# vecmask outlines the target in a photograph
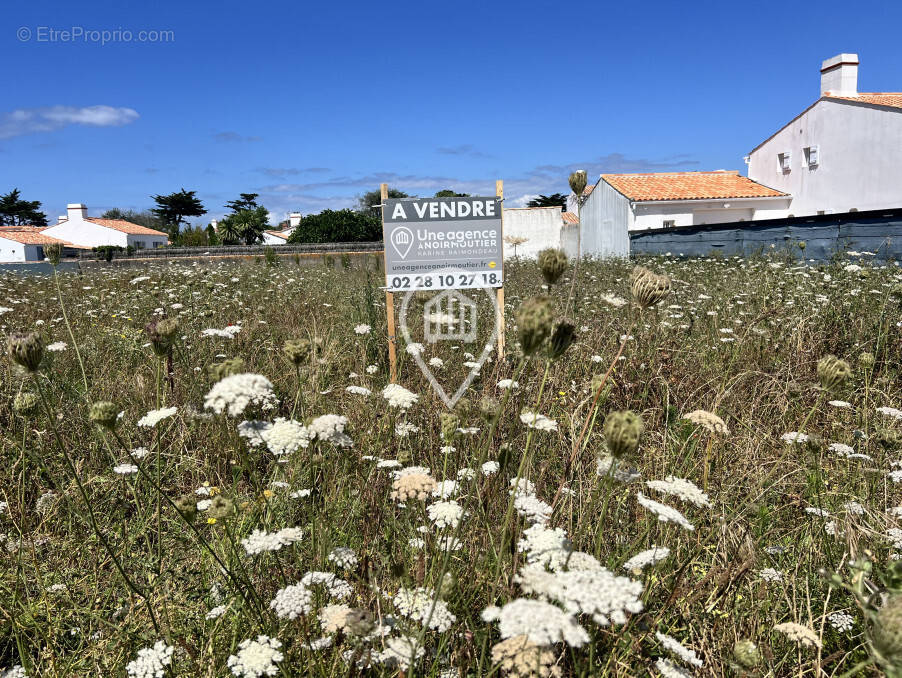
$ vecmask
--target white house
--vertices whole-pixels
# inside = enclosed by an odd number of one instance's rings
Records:
[[[37,262],[44,261],[45,255],[44,247],[51,244],[59,244],[63,246],[63,256],[70,255],[78,249],[83,249],[66,242],[42,233],[37,227],[27,226],[6,226],[0,228],[0,262]]]
[[[57,224],[46,228],[42,232],[46,235],[68,241],[75,244],[90,247],[106,246],[108,245],[126,247],[130,246],[136,249],[154,249],[168,245],[168,235],[160,231],[122,220],[93,218],[87,216],[87,207],[82,204],[67,204],[67,216],[60,216]]]
[[[284,230],[268,230],[263,233],[263,244],[270,245],[281,245],[286,244],[288,238],[294,230],[300,223],[302,216],[300,212],[289,213],[289,224]]]
[[[629,256],[629,232],[651,229],[774,218],[785,214],[791,198],[784,193],[741,176],[737,171],[703,171],[635,174],[602,174],[595,185],[587,187],[580,213],[582,224],[582,254],[597,256]]]
[[[747,158],[749,178],[793,196],[791,206],[784,215],[803,216],[902,207],[902,183],[899,176],[899,152],[902,147],[902,93],[861,93],[857,91],[859,59],[856,54],[840,54],[822,63],[820,98],[752,151]]]
[[[518,257],[535,258],[540,251],[547,248],[563,248],[569,256],[576,256],[575,237],[577,223],[576,216],[569,212],[564,212],[561,206],[517,208],[503,208],[504,254],[505,258],[513,257],[515,253]]]

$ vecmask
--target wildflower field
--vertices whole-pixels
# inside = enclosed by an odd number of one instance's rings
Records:
[[[902,676],[902,506],[902,270],[860,257],[824,265],[781,259],[655,259],[578,264],[548,254],[539,262],[506,263],[507,353],[491,354],[453,411],[443,404],[415,363],[416,353],[451,391],[478,361],[482,344],[399,342],[399,384],[389,385],[382,274],[371,257],[365,267],[217,263],[173,263],[76,275],[0,276],[0,325],[8,338],[0,397],[0,676],[584,676]],[[491,326],[492,310],[476,292],[482,326]],[[417,294],[410,314],[421,313],[426,296]]]

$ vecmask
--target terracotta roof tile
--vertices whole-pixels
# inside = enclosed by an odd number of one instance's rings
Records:
[[[29,226],[5,226],[0,228],[0,237],[27,245],[38,245],[61,244],[65,245],[66,247],[84,249],[84,248],[54,237],[43,234],[37,227]]]
[[[282,231],[268,230],[265,232],[271,235],[282,238],[287,240],[287,239],[291,232]]]
[[[833,95],[829,92],[826,92],[823,98],[864,103],[902,109],[902,93],[894,93],[890,92],[880,93],[860,93],[856,96],[843,96]]]
[[[169,238],[167,234],[163,232],[136,224],[124,220],[95,218],[88,217],[84,220],[128,234],[137,235],[156,235]]]
[[[753,181],[735,171],[713,171],[709,172],[683,172],[636,174],[603,174],[601,178],[632,201],[640,201],[690,200],[765,197],[782,197],[786,194]]]
[[[577,215],[568,211],[562,213],[563,222],[569,224],[578,224],[579,222]]]

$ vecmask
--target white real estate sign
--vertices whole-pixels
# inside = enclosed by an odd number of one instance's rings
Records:
[[[467,197],[461,198],[383,199],[383,231],[385,255],[386,289],[391,292],[430,290],[503,287],[502,201],[497,197]]]

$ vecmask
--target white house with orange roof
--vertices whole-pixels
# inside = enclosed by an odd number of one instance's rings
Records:
[[[168,245],[168,235],[163,232],[123,220],[87,217],[87,207],[83,204],[67,204],[67,215],[60,216],[57,224],[43,229],[43,234],[68,241],[77,245],[88,247],[109,246],[132,247],[136,249],[154,249]]]
[[[289,214],[288,224],[283,230],[268,230],[263,232],[263,244],[268,245],[282,245],[287,244],[287,239],[300,223],[302,216],[300,212],[293,212]]]
[[[821,66],[820,98],[750,152],[747,161],[749,178],[792,196],[791,208],[784,215],[803,216],[902,207],[902,182],[899,175],[900,153],[902,149],[902,92],[858,93],[858,55],[844,53],[823,61]]]
[[[774,218],[785,215],[791,199],[789,195],[741,176],[737,171],[719,170],[636,174],[602,174],[595,185],[587,187],[580,213],[582,233],[582,254],[597,256],[629,256],[629,232],[684,226]]]
[[[23,226],[6,226],[0,227],[0,262],[42,262],[46,257],[44,248],[48,245],[58,244],[63,246],[63,256],[73,255],[77,249],[85,249],[68,242],[46,235],[37,227],[21,225]]]

